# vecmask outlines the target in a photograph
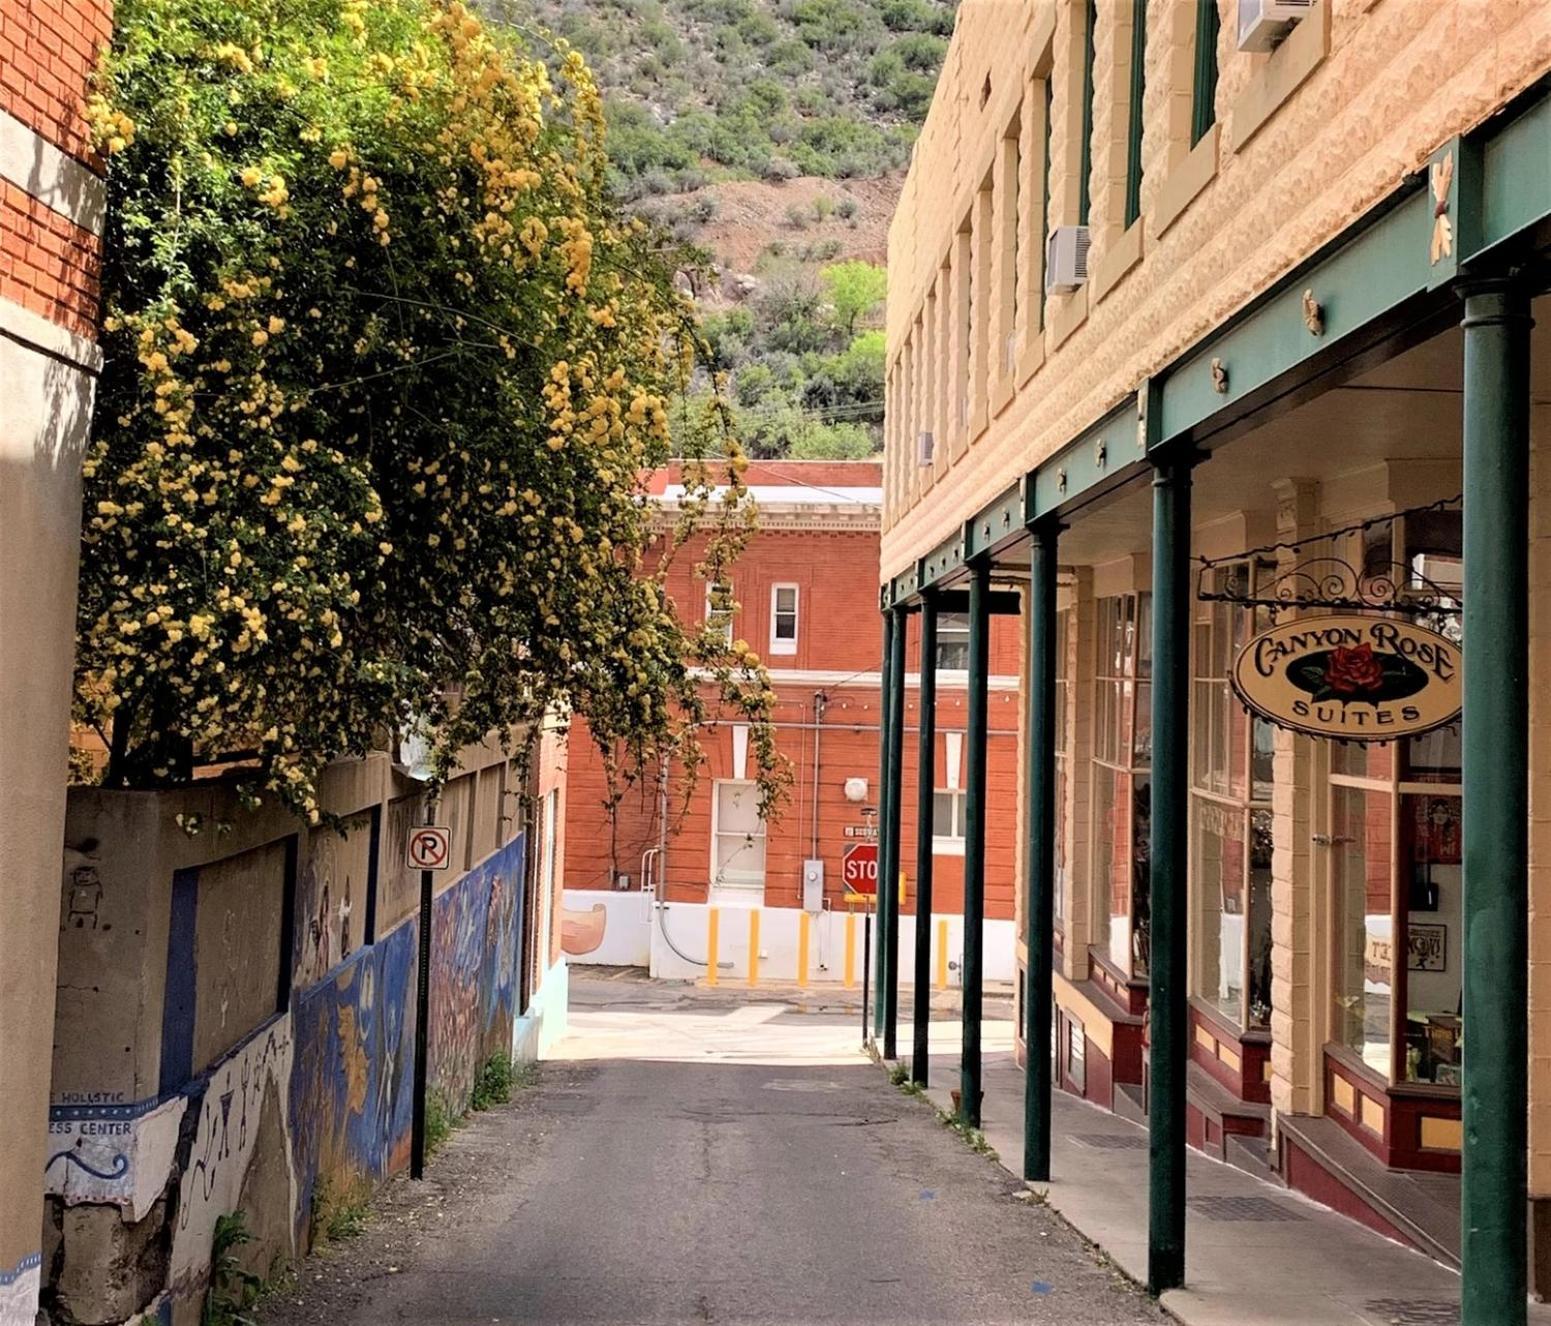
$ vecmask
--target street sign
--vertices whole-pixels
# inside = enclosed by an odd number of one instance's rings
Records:
[[[876,893],[878,878],[878,847],[875,841],[849,844],[845,849],[842,862],[842,881],[847,890],[854,893],[872,895]]]
[[[843,827],[843,836],[850,839],[876,840],[878,831],[875,824],[868,824],[864,825],[847,825]]]
[[[447,869],[450,862],[450,828],[445,826],[422,825],[411,828],[409,836],[407,856],[408,866],[412,869],[437,871]]]

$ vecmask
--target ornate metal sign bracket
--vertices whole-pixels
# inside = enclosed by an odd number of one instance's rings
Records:
[[[1459,616],[1461,608],[1457,593],[1448,591],[1421,573],[1420,568],[1386,559],[1355,564],[1340,554],[1345,536],[1362,535],[1375,528],[1390,527],[1405,517],[1461,509],[1462,497],[1455,497],[1393,513],[1293,542],[1275,543],[1218,558],[1198,558],[1197,599],[1267,609],[1274,615],[1290,609],[1401,613],[1414,617]],[[1256,562],[1274,561],[1277,567],[1266,580],[1256,580]]]

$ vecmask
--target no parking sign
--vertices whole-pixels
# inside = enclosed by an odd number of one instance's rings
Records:
[[[409,833],[407,856],[409,868],[436,871],[447,869],[450,861],[450,826],[422,825],[413,827]]]

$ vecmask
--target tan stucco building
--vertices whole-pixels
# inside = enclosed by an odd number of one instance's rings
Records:
[[[1020,588],[1026,629],[1025,773],[1015,806],[982,787],[984,818],[1017,814],[1028,995],[1018,1013],[1036,1093],[1052,1043],[1054,1084],[1153,1123],[1154,1287],[1180,1282],[1184,1142],[1276,1177],[1465,1272],[1465,1320],[1509,1321],[1526,1288],[1551,1288],[1551,762],[1551,717],[1537,700],[1551,669],[1551,367],[1542,264],[1551,214],[1551,5],[1507,0],[1326,0],[1288,7],[1248,0],[970,0],[964,5],[889,237],[887,446],[881,600],[888,634],[951,590]],[[1398,661],[1352,681],[1353,654],[1321,652],[1305,730],[1246,708],[1232,673],[1246,645],[1274,626],[1336,618],[1414,627],[1453,652],[1421,686],[1445,709],[1463,671],[1463,717],[1402,740],[1373,741]]]

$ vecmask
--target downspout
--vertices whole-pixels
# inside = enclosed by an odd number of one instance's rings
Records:
[[[828,695],[820,689],[813,695],[814,721],[814,742],[812,788],[812,822],[810,859],[816,859],[819,854],[820,799],[819,795],[821,763],[821,740]]]

